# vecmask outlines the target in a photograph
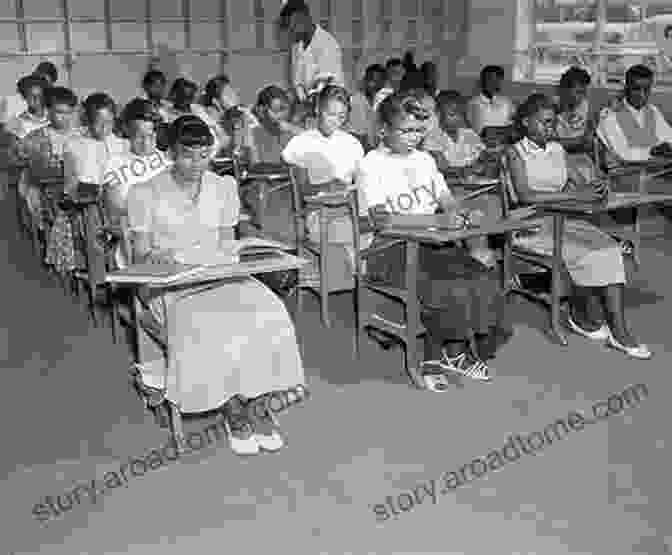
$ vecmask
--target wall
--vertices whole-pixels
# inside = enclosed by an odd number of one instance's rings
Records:
[[[202,83],[212,76],[223,71],[229,74],[245,102],[252,102],[258,90],[268,83],[286,84],[288,63],[286,51],[278,41],[274,23],[281,6],[280,0],[2,0],[0,7],[0,95],[13,93],[16,81],[45,59],[53,60],[59,68],[62,83],[71,86],[82,96],[98,90],[110,92],[117,100],[125,101],[139,93],[139,80],[153,58],[171,78],[180,73]],[[418,63],[430,59],[438,64],[443,87],[454,73],[456,60],[466,52],[466,0],[308,0],[315,19],[334,33],[343,49],[346,75],[351,85],[357,82],[366,65],[400,55],[407,49],[414,49]]]

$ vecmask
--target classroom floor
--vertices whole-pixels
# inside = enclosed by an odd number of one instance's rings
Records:
[[[665,390],[672,390],[669,320],[672,298],[665,298],[672,272],[672,247],[659,240],[646,243],[642,270],[628,292],[628,312],[635,329],[657,353],[653,361],[637,362],[573,335],[567,348],[552,345],[544,338],[545,312],[521,298],[510,307],[516,335],[498,355],[493,384],[469,383],[440,394],[411,389],[404,380],[399,350],[384,351],[366,339],[359,363],[351,357],[352,313],[348,294],[333,298],[334,330],[321,328],[316,302],[309,300],[298,324],[312,399],[280,416],[290,442],[284,451],[244,460],[233,455],[223,438],[174,462],[162,463],[91,502],[84,492],[70,510],[41,524],[32,514],[34,505],[72,490],[79,484],[108,479],[133,457],[140,457],[166,443],[167,431],[158,427],[127,384],[127,351],[112,344],[110,330],[92,328],[83,309],[69,299],[43,274],[25,242],[15,240],[14,215],[6,203],[0,203],[0,264],[3,269],[0,296],[0,354],[4,379],[0,388],[0,554],[160,555],[222,553],[368,554],[565,555],[661,555],[672,552],[670,457],[672,453],[672,429]],[[571,411],[590,411],[591,405],[635,384],[645,384],[650,395],[614,416],[505,465],[442,495],[444,476],[504,445],[512,434],[537,432]],[[391,503],[386,509],[391,518],[379,523],[373,505]],[[189,419],[186,430],[200,433],[208,418]]]

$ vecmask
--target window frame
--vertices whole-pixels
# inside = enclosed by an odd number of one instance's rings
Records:
[[[557,83],[562,70],[551,70],[546,74],[540,74],[538,60],[549,53],[572,55],[576,63],[589,71],[593,77],[593,81],[596,86],[612,89],[619,89],[623,87],[624,74],[616,76],[608,68],[608,57],[641,57],[643,62],[648,58],[659,60],[665,54],[656,41],[629,41],[616,45],[606,42],[607,5],[609,0],[595,0],[596,20],[593,27],[595,34],[592,43],[573,41],[543,41],[537,40],[538,29],[537,0],[518,0],[516,19],[516,29],[517,43],[514,49],[514,82],[545,85]],[[661,78],[661,72],[657,72],[653,91],[672,91],[672,71],[668,70]],[[527,35],[527,40],[517,40],[522,35]],[[641,22],[646,18],[646,13],[642,13]],[[573,64],[568,60],[567,67]],[[527,14],[520,10],[528,10]]]

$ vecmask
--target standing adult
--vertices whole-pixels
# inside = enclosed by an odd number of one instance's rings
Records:
[[[288,30],[291,43],[291,81],[297,97],[302,102],[308,97],[309,93],[324,83],[330,82],[337,85],[344,86],[344,77],[341,48],[335,38],[330,33],[314,22],[308,6],[304,0],[288,0],[283,6],[280,16],[281,25]]]
[[[0,125],[6,125],[9,121],[23,113],[28,109],[28,105],[21,91],[17,91],[15,94],[4,97],[0,99]],[[47,61],[43,61],[34,69],[33,75],[43,78],[46,82],[47,86],[53,86],[58,79],[58,72],[56,66],[51,62]]]

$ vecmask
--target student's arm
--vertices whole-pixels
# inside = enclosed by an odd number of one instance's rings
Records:
[[[147,183],[131,188],[127,200],[127,218],[129,234],[131,238],[131,245],[134,263],[162,263],[174,261],[174,253],[168,250],[156,248],[154,244],[152,218],[152,207],[154,203],[151,184]]]
[[[622,131],[614,114],[609,114],[601,120],[598,129],[599,136],[618,158],[625,161],[647,161],[651,156],[650,149],[639,147],[630,147]]]
[[[75,154],[66,146],[63,155],[64,181],[64,192],[71,195],[75,193],[79,184],[79,176],[77,159]]]
[[[468,102],[466,111],[467,121],[469,125],[476,133],[480,135],[482,128],[482,124],[480,120],[478,103],[472,99]]]

